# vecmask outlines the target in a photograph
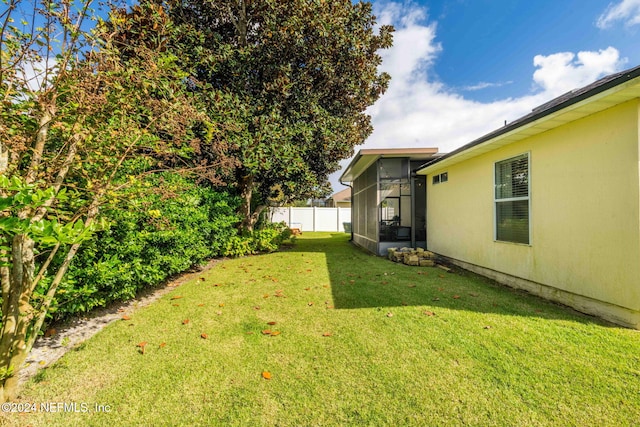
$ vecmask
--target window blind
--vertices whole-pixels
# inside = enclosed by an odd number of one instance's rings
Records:
[[[495,240],[502,241],[529,244],[530,240],[529,224],[530,214],[529,209],[530,205],[529,194],[529,155],[528,153],[495,163]]]

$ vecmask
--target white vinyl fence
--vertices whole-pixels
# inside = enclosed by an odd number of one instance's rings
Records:
[[[285,222],[290,228],[300,228],[302,232],[309,231],[351,232],[351,208],[305,207],[282,207],[280,208],[271,208],[269,213],[271,222]]]

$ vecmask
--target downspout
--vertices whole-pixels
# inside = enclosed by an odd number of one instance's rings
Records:
[[[410,180],[411,214],[411,247],[416,249],[416,223],[415,200],[415,171],[410,171]]]

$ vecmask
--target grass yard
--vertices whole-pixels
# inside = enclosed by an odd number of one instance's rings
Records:
[[[446,273],[436,268],[406,267],[363,253],[349,244],[347,234],[305,233],[290,250],[272,254],[225,261],[153,304],[108,327],[26,385],[20,402],[27,403],[55,402],[76,403],[78,412],[4,414],[4,421],[23,426],[229,425],[248,426],[436,425],[521,426],[572,425],[627,426],[640,424],[640,334],[579,313],[465,272]],[[94,405],[109,405],[109,412],[97,412]],[[146,342],[143,355],[137,344]]]

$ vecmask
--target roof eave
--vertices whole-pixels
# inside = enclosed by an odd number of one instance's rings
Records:
[[[636,81],[640,75],[640,66],[623,73],[618,77],[595,87],[578,95],[545,109],[534,108],[533,112],[519,119],[477,139],[445,155],[424,164],[417,169],[418,174],[425,175],[437,168],[447,167],[464,160],[484,153],[504,145],[532,136],[630,100],[640,97],[640,82]],[[596,109],[587,107],[596,104]],[[610,98],[611,102],[606,102],[606,98]],[[551,126],[544,125],[552,121]]]
[[[430,158],[438,154],[438,148],[389,148],[387,149],[362,149],[356,154],[339,179],[344,186],[348,182],[352,182],[370,166],[376,161],[381,158],[406,157],[412,159],[419,159]]]

